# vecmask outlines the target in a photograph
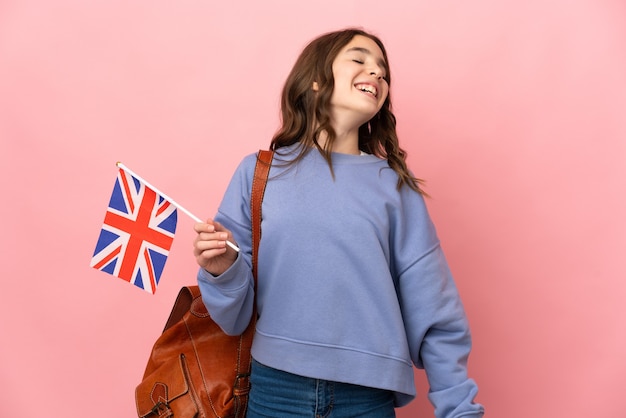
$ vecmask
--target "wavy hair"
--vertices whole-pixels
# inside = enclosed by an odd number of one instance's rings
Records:
[[[281,97],[281,126],[272,139],[270,149],[278,152],[280,148],[299,143],[299,153],[292,163],[300,160],[312,147],[316,147],[324,157],[333,173],[331,152],[336,135],[331,122],[331,98],[334,87],[332,64],[342,48],[358,35],[366,37],[374,41],[380,48],[384,58],[387,83],[391,86],[391,78],[386,50],[379,38],[360,29],[350,28],[344,30],[327,33],[311,41],[302,51],[286,80]],[[396,131],[396,119],[392,111],[390,93],[378,113],[370,120],[359,127],[358,138],[360,150],[387,160],[388,164],[398,175],[398,189],[405,185],[418,192],[425,195],[420,186],[423,182],[411,174],[406,163],[406,152],[400,147]],[[327,136],[323,148],[317,140],[324,131]],[[315,92],[312,87],[315,81],[319,87]]]

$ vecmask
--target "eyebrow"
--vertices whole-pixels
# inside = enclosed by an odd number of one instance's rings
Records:
[[[368,55],[373,55],[371,51],[369,49],[362,47],[352,47],[345,51],[348,52],[359,52],[364,53]],[[378,64],[387,71],[387,65],[384,59],[381,58],[377,60]]]

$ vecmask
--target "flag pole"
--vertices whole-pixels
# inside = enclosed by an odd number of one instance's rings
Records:
[[[122,163],[118,161],[115,165],[129,173],[147,186],[149,187],[187,215],[197,223],[202,223],[202,221],[196,216],[183,207],[144,179],[135,173]],[[234,250],[238,252],[240,251],[239,247],[227,240],[226,244]]]

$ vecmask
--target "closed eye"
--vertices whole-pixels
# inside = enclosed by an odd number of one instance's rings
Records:
[[[352,59],[352,61],[361,65],[365,64],[364,63],[364,61],[359,59]],[[386,74],[382,76],[382,79],[388,82],[388,78]]]

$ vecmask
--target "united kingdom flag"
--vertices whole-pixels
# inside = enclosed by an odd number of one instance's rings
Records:
[[[164,268],[174,237],[177,221],[177,211],[175,205],[120,167],[103,225],[90,266],[125,280],[145,290],[154,294]]]

